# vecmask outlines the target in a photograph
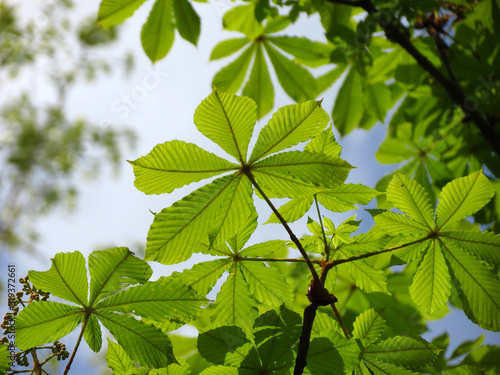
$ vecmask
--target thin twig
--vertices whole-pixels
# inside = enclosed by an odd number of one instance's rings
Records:
[[[321,227],[323,238],[324,246],[325,258],[327,262],[329,259],[329,252],[330,254],[329,247],[327,241],[322,219],[316,194],[314,194],[314,198],[317,211],[318,215],[319,222]]]
[[[242,257],[238,259],[241,261],[253,261],[274,262],[289,262],[293,263],[300,262],[305,263],[306,261],[305,259],[299,258],[256,258]],[[324,260],[320,259],[311,259],[310,261],[313,263],[318,264],[320,265],[324,263]]]
[[[86,325],[90,316],[86,314],[84,319],[82,323],[82,328],[76,343],[73,351],[64,371],[63,375],[67,375],[69,371],[78,349],[80,344],[83,337],[84,331],[86,327]]]

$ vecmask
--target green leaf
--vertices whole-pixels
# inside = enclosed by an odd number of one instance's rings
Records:
[[[108,347],[106,355],[107,364],[113,371],[113,375],[124,375],[128,371],[135,368],[132,360],[121,346],[112,341],[108,337]]]
[[[347,67],[347,65],[343,64],[339,64],[341,65],[338,65],[332,70],[319,77],[316,79],[317,89],[317,93],[319,94],[331,87],[337,80],[340,77]]]
[[[369,361],[363,357],[364,364],[368,367],[369,371],[375,375],[416,375],[416,373],[398,366],[378,360],[374,357],[370,357]]]
[[[173,6],[175,18],[175,23],[180,35],[186,40],[196,46],[197,44],[200,33],[200,18],[188,0],[173,0]]]
[[[477,339],[473,340],[469,340],[461,343],[453,352],[450,358],[450,360],[457,358],[467,353],[468,353],[483,343],[484,339],[484,333],[477,338]]]
[[[455,240],[458,245],[466,250],[474,256],[484,261],[496,271],[500,266],[500,235],[489,232],[456,231],[451,231],[447,232],[441,232],[440,236]]]
[[[137,258],[128,248],[122,247],[115,248],[103,251],[94,251],[89,257],[89,269],[91,278],[90,285],[90,305],[92,306],[96,300],[102,299],[129,285],[140,283],[143,284],[151,277],[152,273],[151,267],[141,259]]]
[[[143,26],[141,33],[141,40],[143,48],[146,54],[153,63],[161,59],[166,56],[173,44],[175,35],[175,26],[173,20],[173,7],[172,0],[156,0],[146,22]]]
[[[193,265],[190,269],[186,269],[182,273],[174,272],[172,276],[183,280],[198,293],[203,296],[206,296],[215,285],[218,279],[222,276],[223,272],[229,268],[230,260],[226,259],[218,259],[211,261],[198,263]]]
[[[498,373],[500,366],[498,362],[498,358],[500,357],[500,349],[498,346],[488,345],[482,345],[474,350],[466,356],[462,362],[464,364],[475,366],[488,370],[493,374]]]
[[[207,368],[200,373],[200,375],[238,375],[239,372],[237,367],[231,367],[221,366],[215,365],[217,366],[212,366],[208,368]]]
[[[249,287],[250,292],[255,299],[265,305],[274,308],[282,305],[291,306],[294,299],[294,294],[292,289],[284,277],[276,268],[266,267],[263,263],[249,262],[242,262],[239,267]]]
[[[386,138],[380,146],[378,150],[375,155],[378,162],[382,163],[387,164],[399,163],[412,158],[416,157],[418,154],[418,150],[410,147],[407,142],[399,139],[393,138]]]
[[[442,245],[443,252],[448,263],[451,269],[452,275],[459,281],[457,286],[463,305],[464,311],[470,320],[477,324],[481,327],[489,330],[500,331],[500,282],[496,276],[482,263],[457,246],[453,241],[443,238]]]
[[[194,116],[194,122],[199,131],[216,143],[230,155],[234,157],[243,164],[245,162],[249,142],[251,138],[256,119],[256,105],[254,101],[249,98],[220,92],[216,89],[197,107]]]
[[[99,8],[97,21],[104,27],[109,27],[118,24],[122,22],[133,14],[146,0],[102,0]]]
[[[434,227],[434,218],[432,206],[425,190],[420,184],[397,172],[396,172],[387,189],[387,199],[397,208],[408,215],[412,219],[425,225],[427,228],[432,230]]]
[[[94,314],[90,315],[85,328],[84,333],[84,338],[91,350],[95,352],[99,352],[102,346],[102,334],[101,330],[100,325]]]
[[[375,190],[360,184],[343,184],[335,188],[322,192],[317,195],[318,202],[330,211],[337,212],[343,212],[357,208],[352,204],[359,204],[366,205],[376,196],[381,194]]]
[[[11,369],[11,358],[8,344],[3,343],[1,344],[0,345],[0,373],[3,374],[7,373],[7,371]]]
[[[336,141],[331,129],[329,128],[324,130],[314,137],[306,146],[303,150],[313,153],[322,153],[327,155],[333,158],[339,158],[342,148]]]
[[[148,325],[130,316],[122,315],[103,310],[99,310],[96,314],[102,323],[112,334],[128,355],[128,356],[141,365],[153,368],[162,368],[171,363],[177,363],[172,351],[171,343],[167,335],[163,333],[152,325]]]
[[[256,173],[287,176],[318,186],[322,186],[326,188],[332,188],[342,184],[348,176],[349,172],[353,167],[341,159],[336,159],[323,154],[310,153],[306,151],[290,151],[272,155],[254,164],[253,169]]]
[[[361,313],[356,319],[353,326],[354,328],[353,337],[360,339],[365,347],[377,341],[380,336],[384,330],[386,325],[386,321],[382,318],[380,312],[372,308]]]
[[[223,17],[223,25],[226,30],[233,31],[238,31],[246,35],[250,39],[252,40],[258,37],[262,33],[263,29],[262,25],[255,19],[255,3],[251,3],[247,5],[240,5],[232,8],[225,13]]]
[[[241,328],[250,339],[252,336],[253,324],[258,315],[258,311],[255,306],[255,302],[250,292],[248,285],[240,273],[242,271],[240,267],[236,267],[233,272],[223,284],[217,296],[217,301],[213,304],[214,308],[212,318],[213,323],[218,324],[228,324],[237,326]]]
[[[279,240],[271,240],[266,242],[253,245],[245,248],[239,254],[246,257],[261,257],[272,256],[277,253],[279,253],[282,249],[287,247],[288,244],[287,241]]]
[[[310,72],[301,65],[293,61],[288,59],[280,53],[268,43],[264,41],[264,46],[269,57],[274,67],[278,80],[286,93],[297,102],[303,102],[315,98],[317,94],[317,87],[315,79]]]
[[[58,253],[52,260],[52,265],[50,270],[42,272],[36,271],[29,271],[28,275],[30,280],[37,289],[41,289],[63,299],[70,301],[82,306],[88,306],[88,285],[86,263],[83,256],[80,252],[76,251],[71,253]]]
[[[251,73],[248,81],[243,90],[243,95],[250,97],[257,103],[257,118],[259,119],[272,110],[274,103],[274,89],[269,72],[266,61],[262,52],[262,44],[258,43],[256,46],[256,53]]]
[[[369,360],[379,360],[390,363],[397,366],[402,366],[411,369],[417,369],[433,363],[437,357],[440,350],[436,348],[431,344],[422,339],[415,339],[403,336],[396,336],[379,343],[372,345],[366,349],[363,357]]]
[[[249,163],[253,163],[267,155],[284,150],[297,144],[308,140],[324,129],[329,121],[328,115],[321,107],[321,102],[311,100],[305,103],[286,106],[279,109],[273,116],[267,125],[260,132],[255,146],[250,157]]]
[[[304,198],[293,199],[282,206],[277,210],[283,218],[288,223],[294,222],[304,216],[306,212],[310,209],[311,205],[314,201],[313,196],[302,197]],[[276,215],[273,213],[269,218],[266,223],[280,223],[280,222]]]
[[[402,234],[403,235],[412,235],[426,233],[427,229],[423,224],[412,219],[404,215],[399,214],[389,211],[387,211],[382,213],[375,216],[374,220],[378,226],[389,234],[396,235]]]
[[[23,351],[33,347],[56,341],[73,331],[83,319],[83,315],[81,307],[71,306],[55,302],[45,301],[37,301],[29,304],[21,310],[19,314],[16,318],[16,346]]]
[[[360,122],[363,116],[364,111],[363,102],[363,86],[362,77],[354,67],[351,67],[337,95],[334,106],[332,116],[333,124],[342,136],[347,134],[353,130]]]
[[[449,225],[455,222],[473,214],[479,210],[490,201],[494,194],[494,188],[481,171],[477,171],[468,176],[456,179],[446,185],[442,191],[436,213],[436,226],[441,230],[445,228]]]
[[[325,63],[329,63],[329,55],[332,49],[327,45],[319,42],[315,42],[303,37],[278,36],[280,37],[268,37],[265,39],[279,48],[295,57],[300,61],[301,60],[308,62],[314,62],[315,65],[320,65]]]
[[[156,145],[150,153],[132,162],[134,173],[136,178],[134,184],[139,190],[147,194],[157,194],[170,193],[175,189],[200,180],[218,175],[231,170],[235,170],[238,166],[228,161],[202,149],[191,143],[187,143],[182,141],[175,140]]]
[[[246,38],[233,38],[231,39],[223,40],[216,45],[212,51],[210,58],[211,61],[223,58],[235,53],[241,49],[248,44],[250,40]]]
[[[255,48],[255,44],[251,44],[247,49],[243,51],[239,57],[216,73],[211,84],[222,92],[233,94],[236,93],[241,86],[246,76]]]
[[[349,340],[344,338],[338,333],[332,330],[329,330],[323,333],[324,337],[315,338],[311,342],[307,357],[308,369],[316,374],[336,374],[343,375],[352,371],[359,364],[361,356],[361,349],[358,343],[354,340]]]
[[[251,348],[250,341],[246,338],[245,334],[239,326],[221,326],[199,334],[197,347],[200,354],[207,360],[213,363],[218,364],[237,367],[242,361]]]
[[[450,297],[451,291],[451,279],[446,262],[440,247],[435,241],[431,241],[428,248],[421,261],[414,276],[412,284],[410,288],[410,293],[415,303],[421,307],[429,317],[444,306]]]
[[[375,83],[367,84],[365,88],[365,97],[367,106],[364,108],[374,114],[377,119],[383,123],[385,119],[387,111],[392,107],[392,103],[391,94],[390,90],[384,82],[377,82]]]
[[[164,209],[156,215],[148,233],[145,260],[154,260],[164,264],[173,264],[188,259],[192,253],[196,252],[215,225],[219,224],[217,238],[228,239],[238,231],[239,227],[250,214],[243,201],[234,199],[235,195],[238,197],[248,191],[248,182],[237,176],[233,175],[220,178],[200,188],[169,207]],[[240,218],[235,222],[228,222],[229,213],[231,218]],[[218,208],[224,204],[224,210]],[[227,234],[228,230],[235,232]]]
[[[200,296],[182,280],[171,278],[162,277],[156,281],[133,287],[105,299],[96,305],[96,311],[100,311],[103,309],[130,313],[158,321],[163,321],[167,319],[174,319],[188,322],[197,316],[200,312],[199,307],[207,302],[206,298]]]
[[[375,269],[363,260],[358,260],[354,262],[348,262],[341,265],[341,267],[345,268],[353,280],[356,286],[368,293],[379,292],[390,294],[387,288],[387,283],[386,276],[382,270]],[[341,247],[338,249],[336,254],[342,254],[346,258],[353,256],[351,252]]]

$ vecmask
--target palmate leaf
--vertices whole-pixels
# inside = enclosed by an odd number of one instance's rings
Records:
[[[342,184],[347,177],[352,166],[343,160],[333,158],[323,154],[313,154],[306,151],[290,151],[272,155],[254,164],[254,173],[265,174],[272,176],[278,175],[291,177],[310,184],[327,188],[332,188]]]
[[[210,60],[215,60],[223,58],[235,53],[241,49],[248,44],[250,40],[246,38],[233,38],[231,39],[223,40],[216,45],[212,51],[210,58]]]
[[[341,375],[352,372],[361,360],[361,348],[355,340],[349,340],[342,337],[340,333],[332,330],[324,331],[322,337],[316,338],[311,341],[307,359],[308,369],[316,374],[337,374]]]
[[[220,70],[213,78],[212,85],[216,87],[223,92],[235,94],[241,86],[246,76],[247,71],[253,56],[256,45],[252,44],[242,52],[240,56],[231,63]]]
[[[500,282],[497,276],[481,262],[470,255],[466,251],[462,249],[454,242],[443,238],[441,242],[444,255],[450,267],[452,275],[457,279],[459,284],[457,287],[462,300],[464,311],[471,321],[486,329],[494,331],[500,331]]]
[[[164,278],[154,282],[147,282],[152,273],[151,269],[147,263],[137,258],[126,248],[115,248],[107,251],[97,251],[91,254],[89,262],[91,281],[90,293],[92,297],[89,302],[80,295],[78,306],[72,306],[54,302],[42,301],[31,302],[19,314],[16,321],[17,345],[26,349],[55,341],[68,334],[82,322],[83,337],[93,351],[99,351],[102,344],[102,334],[99,321],[111,331],[124,350],[136,361],[142,365],[154,368],[165,367],[169,363],[176,363],[169,339],[161,330],[122,313],[134,313],[158,320],[163,320],[174,317],[179,321],[185,322],[194,319],[200,312],[199,307],[205,303],[206,299],[200,296],[183,281],[172,278],[168,279]],[[85,260],[79,252],[58,254],[54,257],[51,269],[45,272],[31,272],[35,288],[45,287],[45,291],[60,287],[60,297],[73,302],[83,289],[88,293],[88,284],[85,288],[80,285],[86,282]],[[145,283],[123,291],[118,291],[129,284]]]
[[[197,108],[194,115],[194,122],[200,132],[219,145],[222,149],[242,163],[246,160],[246,156],[249,142],[255,125],[256,117],[256,106],[254,101],[246,97],[240,97],[221,92],[214,89],[213,93],[208,96]]]
[[[330,127],[329,127],[316,135],[305,147],[305,151],[316,153],[322,153],[334,158],[339,158],[341,153],[342,147],[336,142],[335,137]]]
[[[126,372],[135,368],[133,360],[130,358],[122,347],[109,339],[107,339],[108,347],[107,351],[106,356],[107,365],[113,370],[113,374],[124,375]]]
[[[84,257],[80,252],[76,251],[72,253],[58,253],[52,260],[52,265],[49,271],[41,272],[31,270],[28,274],[30,280],[37,289],[41,289],[63,299],[70,301],[82,306],[87,306],[88,302],[88,285],[87,274]]]
[[[302,104],[286,106],[279,109],[273,116],[267,125],[260,132],[255,146],[249,159],[249,162],[254,162],[270,154],[284,150],[297,144],[306,141],[314,136],[325,128],[329,121],[328,115],[321,107],[321,102],[311,101]]]
[[[415,339],[404,336],[397,336],[385,340],[382,342],[374,344],[364,350],[363,358],[369,361],[373,360],[377,360],[393,364],[394,365],[404,367],[411,370],[415,370],[431,364],[435,361],[440,350],[435,347],[431,344],[422,339]]]
[[[256,46],[255,53],[255,57],[250,76],[243,90],[243,95],[250,97],[257,103],[257,118],[259,119],[269,112],[274,107],[274,89],[264,55],[262,51],[262,44],[260,43]]]
[[[200,313],[199,306],[207,302],[206,298],[198,296],[193,289],[188,286],[184,281],[170,278],[162,277],[156,281],[133,287],[105,299],[98,303],[94,308],[97,313],[103,310],[110,311],[118,311],[126,313],[131,313],[160,322],[169,319],[173,319],[186,322],[192,320]]]
[[[119,247],[103,251],[95,251],[89,257],[89,270],[91,278],[90,283],[90,294],[89,301],[92,306],[96,300],[102,299],[131,284],[144,283],[151,277],[152,273],[151,267],[143,261],[135,257],[133,253],[127,248],[123,247]]]
[[[170,363],[178,363],[173,354],[171,343],[169,337],[152,325],[148,325],[130,316],[122,315],[105,310],[101,310],[95,314],[102,323],[113,335],[129,356],[138,363],[153,368],[160,368],[165,367]]]
[[[444,229],[449,225],[455,222],[473,214],[486,205],[490,201],[494,194],[495,190],[491,184],[481,171],[477,171],[468,176],[457,179],[451,182],[444,187],[441,194],[439,203],[436,214],[436,226],[440,229]]]
[[[318,93],[317,83],[311,73],[305,68],[293,61],[288,59],[268,43],[264,41],[263,45],[274,67],[278,80],[286,93],[297,102],[304,102],[315,98]]]
[[[173,0],[173,6],[175,18],[176,22],[175,23],[180,35],[186,40],[196,46],[197,44],[200,33],[200,18],[188,0]]]
[[[214,228],[214,221],[217,217],[219,207],[225,203],[226,213],[233,211],[239,221],[230,223],[222,217],[218,223],[220,226],[219,231],[224,230],[228,227],[233,228],[239,224],[243,225],[245,219],[253,212],[252,208],[248,207],[241,211],[242,201],[232,201],[231,197],[241,189],[247,189],[248,181],[242,180],[241,176],[232,175],[217,179],[211,183],[200,188],[169,207],[164,209],[156,215],[148,233],[146,248],[146,259],[157,261],[164,264],[174,264],[188,259],[192,253],[199,251],[202,241],[205,241],[210,230]]]
[[[268,37],[265,39],[279,48],[295,57],[300,61],[307,63],[310,62],[316,65],[318,65],[330,62],[329,57],[332,49],[327,45],[319,42],[315,42],[303,37],[277,36],[275,37]]]
[[[418,267],[413,279],[410,289],[410,293],[415,303],[421,307],[425,312],[429,316],[444,306],[448,300],[451,293],[451,279],[446,262],[440,247],[436,241],[430,241],[428,249]]]
[[[273,308],[278,307],[283,304],[287,306],[291,306],[294,299],[294,294],[292,288],[287,282],[285,278],[276,268],[268,267],[261,263],[251,262],[242,262],[239,267],[249,287],[250,292],[256,300],[265,305]]]
[[[146,0],[102,0],[99,8],[97,21],[104,27],[109,27],[118,24],[122,22],[127,18],[131,16]]]
[[[415,181],[403,175],[396,172],[387,189],[387,199],[397,208],[408,215],[410,218],[423,224],[429,229],[433,229],[434,225],[434,218],[432,206],[430,203],[428,196],[424,188]]]
[[[381,317],[380,313],[374,309],[369,309],[360,314],[356,319],[353,326],[354,328],[353,337],[360,339],[365,347],[366,347],[375,342],[376,342],[384,330],[386,325],[386,321]]]
[[[169,51],[173,44],[175,36],[175,27],[173,19],[173,0],[156,0],[146,22],[141,31],[141,40],[143,48],[146,54],[153,63],[165,57]]]
[[[137,189],[147,194],[157,194],[170,193],[175,189],[194,182],[236,169],[238,166],[230,162],[200,148],[193,144],[175,140],[155,146],[150,153],[132,162],[136,178],[134,183]]]
[[[73,331],[83,319],[81,308],[60,303],[48,301],[38,301],[40,302],[30,304],[24,308],[16,318],[16,344],[19,349],[24,350],[37,346],[56,341]]]
[[[244,279],[239,273],[242,272],[240,268],[236,267],[233,274],[231,274],[222,286],[217,296],[217,302],[214,303],[214,309],[212,315],[212,320],[214,324],[228,324],[240,327],[249,339],[252,335],[252,327],[254,322],[258,315],[258,310],[255,306],[255,302],[250,292],[248,285]]]
[[[404,215],[398,214],[390,211],[386,211],[374,216],[374,219],[377,225],[388,233],[394,235],[416,235],[424,233],[427,233],[428,229],[424,224]]]

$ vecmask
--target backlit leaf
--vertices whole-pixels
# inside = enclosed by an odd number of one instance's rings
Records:
[[[381,317],[380,312],[373,309],[369,309],[360,314],[355,320],[354,325],[353,337],[360,339],[365,347],[377,341],[380,336],[385,329],[386,321]]]
[[[102,0],[99,8],[97,21],[104,27],[109,27],[118,24],[122,22],[127,18],[131,16],[146,0]]]
[[[446,185],[442,191],[436,213],[436,226],[442,230],[447,226],[476,212],[489,202],[494,194],[494,188],[481,171],[477,171],[466,177],[456,179]]]
[[[141,39],[143,48],[146,54],[153,63],[161,59],[166,56],[173,44],[175,35],[175,26],[173,22],[173,7],[172,0],[156,0],[154,5],[145,24],[143,26],[141,33]]]
[[[196,46],[197,44],[200,33],[200,18],[188,0],[173,0],[173,7],[175,16],[176,26],[179,33],[184,39]]]
[[[228,65],[224,67],[218,72],[215,75],[212,82],[213,86],[217,87],[221,92],[225,92],[233,94],[236,93],[241,86],[246,76],[247,71],[253,56],[256,45],[252,44],[245,50],[241,54],[241,55]]]
[[[212,51],[210,58],[210,60],[215,60],[223,58],[235,53],[241,49],[251,41],[246,38],[233,38],[231,39],[223,40],[216,45]]]
[[[216,143],[229,154],[241,162],[245,162],[249,142],[251,137],[256,120],[256,105],[254,101],[247,97],[239,96],[221,92],[214,88],[213,93],[203,100],[196,110],[194,116],[194,122],[200,132]]]

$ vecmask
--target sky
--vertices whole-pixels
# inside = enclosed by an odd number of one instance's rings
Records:
[[[209,63],[210,52],[217,42],[238,35],[221,29],[223,13],[232,6],[229,0],[211,0],[207,3],[192,3],[202,19],[202,31],[197,47],[185,42],[177,33],[175,43],[168,56],[153,66],[142,50],[140,43],[140,31],[154,2],[149,0],[121,28],[119,41],[116,46],[103,48],[99,53],[115,66],[123,64],[126,50],[132,50],[135,56],[135,69],[128,79],[118,69],[110,76],[101,78],[96,83],[79,85],[70,94],[67,111],[74,117],[84,116],[103,127],[120,128],[126,126],[135,129],[139,136],[136,149],[125,151],[118,178],[109,167],[105,167],[99,178],[93,182],[79,177],[78,184],[80,191],[76,212],[68,213],[61,209],[42,219],[36,227],[42,236],[37,255],[28,257],[21,253],[0,255],[1,269],[12,263],[16,264],[18,277],[23,276],[31,269],[46,270],[50,267],[50,258],[59,252],[81,251],[85,256],[95,250],[117,246],[128,246],[133,252],[144,247],[147,233],[153,218],[150,210],[156,213],[204,183],[196,183],[177,190],[167,196],[148,196],[134,188],[132,167],[126,162],[147,154],[156,144],[175,139],[191,142],[224,157],[224,152],[199,133],[193,123],[193,113],[199,104],[211,91],[211,81],[216,72],[232,58]],[[379,165],[374,159],[374,154],[383,139],[385,130],[382,124],[377,124],[371,132],[358,130],[338,141],[343,145],[342,158],[358,168],[352,171],[347,182],[360,183],[373,187],[381,176],[392,171],[394,166]],[[430,323],[431,332],[423,336],[429,340],[447,330],[454,341],[459,342],[465,337],[474,339],[483,332],[457,311],[444,321]],[[285,31],[289,35],[304,35],[313,40],[324,41],[318,16],[313,16],[308,19],[302,16],[298,23]],[[287,239],[285,231],[276,225],[268,225],[258,229],[258,236],[252,237],[251,241],[258,242],[276,238]],[[40,64],[31,72],[33,80],[33,95],[43,100],[45,84],[41,78],[50,66]],[[84,15],[97,14],[98,0],[78,0],[75,20]],[[201,259],[197,258],[176,266],[166,266],[151,264],[154,270],[153,279],[191,265]],[[84,343],[75,365],[75,373],[89,373],[87,356],[91,353]],[[23,17],[44,20],[37,11],[37,1],[24,0]],[[324,108],[331,112],[338,87],[333,87],[322,94]],[[275,84],[276,97],[274,110],[294,102]],[[271,212],[265,205],[259,205],[260,222],[266,221]],[[329,215],[336,224],[353,215],[353,212]],[[305,219],[292,224],[297,234],[305,234]],[[499,333],[486,333],[487,341],[500,343]],[[95,148],[89,140],[85,152],[95,152]],[[270,115],[259,121],[258,128],[266,124]],[[371,226],[369,215],[360,215]],[[68,341],[74,340],[78,332],[74,332]]]

